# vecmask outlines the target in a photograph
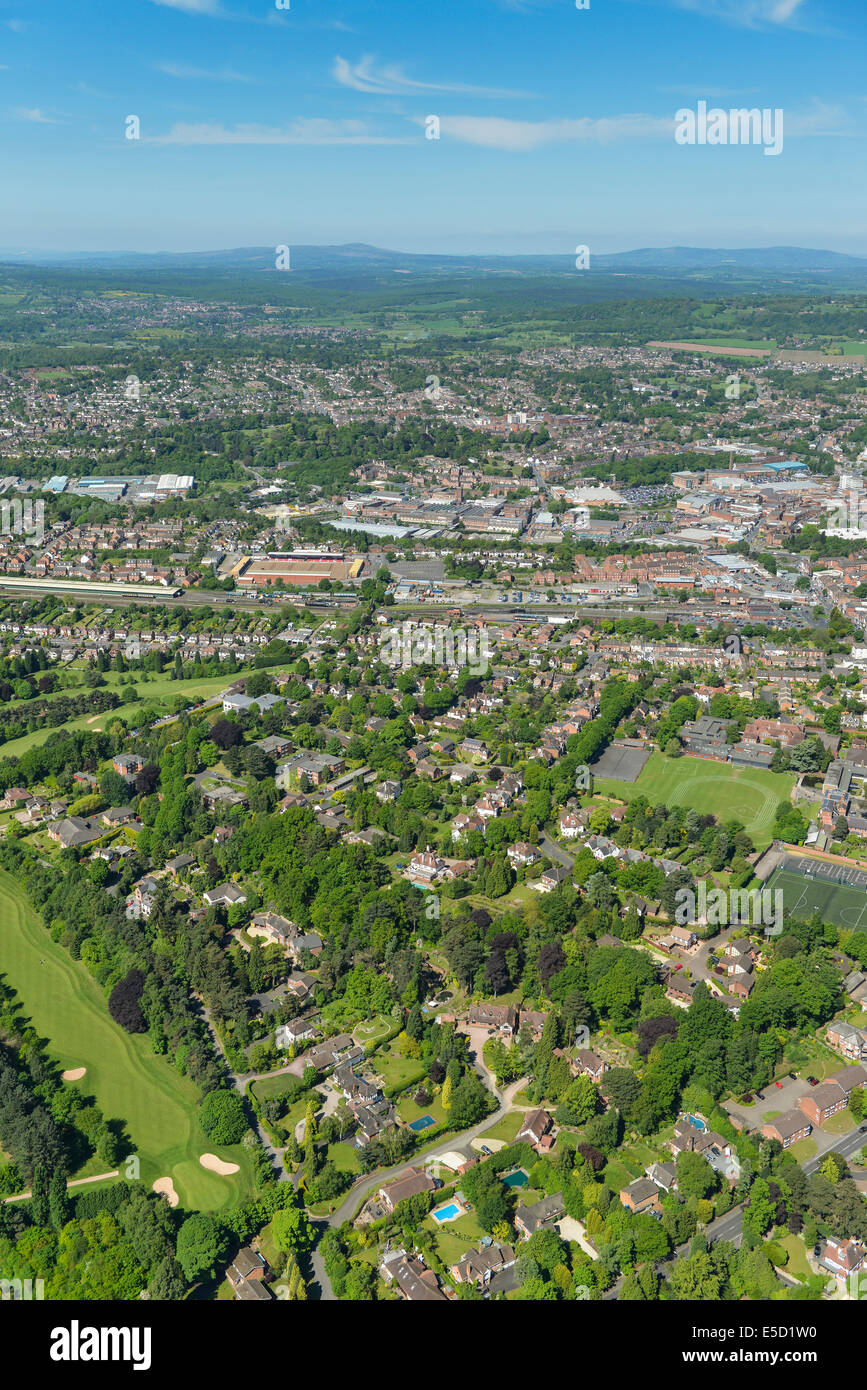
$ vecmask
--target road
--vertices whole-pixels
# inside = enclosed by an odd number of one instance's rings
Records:
[[[313,1223],[317,1229],[317,1244],[311,1252],[311,1263],[314,1277],[308,1289],[313,1300],[331,1301],[335,1298],[318,1249],[318,1241],[328,1228],[335,1228],[352,1217],[369,1195],[410,1166],[422,1159],[425,1164],[451,1151],[457,1145],[463,1148],[495,1125],[509,1111],[514,1096],[526,1083],[526,1078],[519,1079],[501,1092],[494,1086],[492,1077],[478,1054],[474,1060],[477,1072],[488,1082],[497,1101],[497,1109],[477,1125],[427,1149],[422,1149],[387,1169],[379,1170],[360,1179],[355,1183],[339,1207],[326,1218],[314,1219]]]
[[[539,848],[544,855],[558,863],[570,869],[574,868],[574,857],[554,842],[546,832],[542,831],[539,835]]]
[[[845,1136],[821,1135],[827,1141],[817,1155],[799,1164],[807,1175],[817,1170],[825,1155],[832,1150],[848,1158],[867,1146],[867,1134],[856,1129]],[[708,1245],[719,1241],[730,1241],[738,1246],[742,1238],[744,1206],[740,1204],[711,1224],[706,1230]],[[688,1254],[689,1242],[676,1249],[668,1259],[657,1264],[657,1271],[661,1273],[665,1265],[675,1258],[684,1258]],[[614,1301],[618,1299],[623,1280],[622,1276],[603,1296],[603,1301]],[[820,1132],[814,1130],[814,1137]]]
[[[199,996],[195,996],[199,1005],[201,1015],[209,1030],[216,1050],[223,1060],[229,1078],[233,1087],[243,1096],[246,1084],[251,1080],[259,1079],[259,1073],[238,1074],[233,1071],[218,1033],[213,1024],[207,1008]],[[284,1148],[275,1148],[267,1132],[256,1115],[253,1123],[260,1141],[270,1160],[278,1181],[289,1181],[290,1179],[283,1162]],[[291,1063],[277,1072],[261,1074],[261,1080],[266,1075],[278,1075],[284,1071],[289,1071]]]

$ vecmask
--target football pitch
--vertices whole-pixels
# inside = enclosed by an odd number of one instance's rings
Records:
[[[772,890],[782,890],[784,909],[787,915],[808,919],[817,910],[823,920],[842,927],[867,929],[867,892],[864,888],[818,876],[812,871],[809,876],[786,868],[779,868],[771,877],[765,887]],[[822,871],[826,872],[828,867],[837,867],[821,865]]]
[[[735,768],[728,764],[690,757],[668,758],[655,749],[635,782],[626,782],[594,776],[594,790],[629,801],[641,793],[654,805],[685,806],[704,814],[711,811],[721,822],[735,817],[742,822],[759,850],[770,845],[778,802],[788,801],[795,778],[790,774],[777,774],[761,769]]]

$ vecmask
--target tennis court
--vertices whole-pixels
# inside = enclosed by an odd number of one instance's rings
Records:
[[[623,781],[629,783],[636,782],[652,753],[652,748],[633,747],[612,743],[591,767],[594,777]]]

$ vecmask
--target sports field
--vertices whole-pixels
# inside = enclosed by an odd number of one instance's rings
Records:
[[[164,1058],[152,1053],[147,1036],[128,1034],[110,1018],[103,995],[83,965],[52,940],[12,876],[0,870],[0,972],[17,993],[23,1009],[41,1036],[48,1040],[50,1052],[64,1070],[86,1066],[86,1076],[74,1084],[95,1097],[106,1118],[123,1120],[141,1164],[141,1180],[149,1187],[158,1177],[171,1176],[184,1208],[216,1211],[236,1204],[252,1193],[249,1154],[239,1145],[215,1149],[198,1124],[198,1090]],[[239,1173],[226,1178],[200,1167],[199,1157],[208,1151],[240,1166]]]
[[[776,774],[760,769],[734,768],[730,765],[692,757],[668,758],[655,749],[635,783],[599,778],[594,780],[595,791],[629,801],[642,794],[654,805],[685,806],[704,814],[712,813],[721,821],[736,818],[742,822],[759,850],[770,845],[778,802],[789,798],[795,779],[791,774]]]
[[[867,890],[846,882],[836,882],[813,874],[809,877],[791,869],[779,868],[771,877],[766,886],[772,890],[782,890],[784,907],[786,914],[808,919],[817,909],[823,920],[842,927],[867,929]],[[827,866],[819,866],[824,873]]]

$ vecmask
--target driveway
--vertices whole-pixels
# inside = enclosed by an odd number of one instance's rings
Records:
[[[723,1102],[723,1107],[729,1115],[735,1117],[743,1127],[750,1130],[759,1127],[769,1113],[778,1114],[797,1108],[799,1099],[809,1093],[811,1088],[804,1078],[795,1081],[785,1078],[781,1090],[771,1082],[763,1088],[764,1101],[757,1100],[753,1105],[744,1106],[734,1099]]]

